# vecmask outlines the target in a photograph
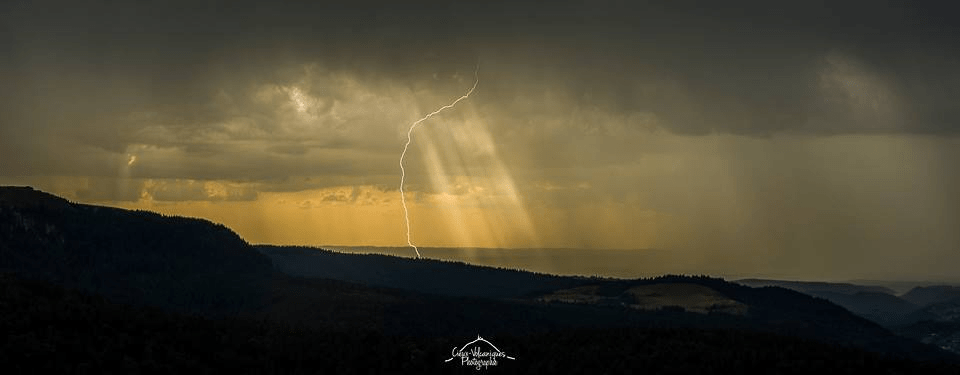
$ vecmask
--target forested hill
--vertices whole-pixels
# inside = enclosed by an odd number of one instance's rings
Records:
[[[0,187],[0,270],[7,270],[27,278],[48,280],[59,284],[103,295],[115,301],[146,304],[193,312],[230,313],[262,305],[265,301],[266,287],[273,271],[271,261],[250,246],[236,234],[224,226],[201,219],[165,216],[148,211],[135,211],[73,203],[52,195],[23,187]]]
[[[571,329],[671,329],[751,331],[790,336],[916,358],[950,359],[946,353],[900,337],[831,303],[782,288],[751,288],[708,277],[671,276],[637,280],[562,277],[454,263],[362,255],[345,256],[309,249],[264,248],[265,252],[310,257],[318,269],[339,269],[339,273],[287,275],[277,270],[270,259],[223,225],[200,219],[164,216],[154,213],[78,204],[28,188],[0,188],[0,272],[12,273],[17,280],[39,280],[122,304],[216,318],[250,318],[287,326],[339,332],[373,331],[380,335],[408,335],[422,338],[484,334],[545,335]]]
[[[611,320],[628,325],[744,328],[801,337],[855,345],[885,352],[911,352],[923,355],[925,348],[892,335],[886,329],[826,300],[778,287],[753,288],[711,277],[671,275],[633,280],[602,278],[567,277],[539,274],[526,271],[469,265],[464,263],[373,254],[352,254],[307,247],[257,245],[262,252],[270,256],[277,268],[289,274],[303,277],[342,280],[373,287],[390,287],[418,293],[438,294],[451,297],[466,296],[503,300],[525,308],[527,303],[549,301],[554,308],[544,316],[566,315],[565,309],[589,309],[596,325],[610,325]],[[627,314],[611,313],[622,310],[625,305],[637,310]],[[421,309],[421,316],[432,315],[430,309]],[[575,325],[576,319],[567,319],[565,325]],[[701,306],[705,314],[693,313]],[[650,311],[664,306],[666,311]],[[443,321],[443,317],[435,317],[438,323]],[[526,327],[539,325],[527,322]]]
[[[440,295],[497,298],[519,298],[558,289],[569,288],[589,283],[591,279],[549,275],[520,270],[471,265],[466,263],[429,259],[413,259],[377,254],[351,254],[310,247],[294,246],[256,245],[260,251],[271,258],[275,266],[285,273],[301,277],[335,279],[375,286],[390,287]]]

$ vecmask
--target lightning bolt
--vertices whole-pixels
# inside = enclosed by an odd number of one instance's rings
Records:
[[[445,110],[453,107],[459,102],[468,98],[476,88],[479,82],[479,63],[475,70],[475,81],[472,87],[466,93],[455,100],[451,103],[440,108],[430,113],[411,124],[407,133],[407,139],[400,157],[399,163],[401,172],[400,186],[400,195],[403,208],[405,224],[407,244],[415,250],[417,258],[421,258],[418,248],[412,243],[411,236],[409,213],[406,203],[404,191],[405,172],[404,165],[404,158],[412,141],[412,134],[415,128],[423,122]]]

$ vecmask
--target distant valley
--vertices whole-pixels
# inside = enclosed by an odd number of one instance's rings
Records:
[[[845,283],[807,282],[774,280],[744,279],[735,282],[745,285],[756,287],[776,286],[794,290],[831,301],[858,315],[878,323],[902,334],[960,354],[960,287],[947,285],[918,286],[901,295],[886,287],[860,285]]]

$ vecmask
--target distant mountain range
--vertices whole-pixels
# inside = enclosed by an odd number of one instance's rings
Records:
[[[845,283],[810,282],[754,279],[743,279],[735,282],[753,287],[772,286],[782,287],[829,300],[857,314],[887,326],[896,326],[915,323],[923,320],[956,321],[960,315],[951,307],[960,304],[960,287],[952,286],[919,286],[898,297],[893,291],[883,286],[867,286]]]
[[[204,220],[73,203],[55,196],[24,187],[0,187],[0,272],[8,272],[13,290],[36,292],[15,292],[18,303],[30,303],[23,293],[42,293],[47,304],[80,303],[81,299],[59,300],[48,297],[72,293],[39,291],[54,287],[104,297],[107,301],[137,309],[154,309],[208,319],[236,319],[329,332],[369,332],[376,337],[412,337],[415,352],[445,338],[484,335],[514,337],[518,346],[545,337],[572,337],[610,329],[641,330],[683,329],[692,332],[748,332],[807,340],[832,348],[848,346],[917,359],[955,360],[955,356],[920,342],[922,337],[903,338],[839,305],[795,291],[797,285],[756,288],[705,276],[666,276],[634,280],[553,276],[523,271],[474,266],[463,263],[373,255],[347,254],[305,247],[252,246],[224,226]],[[850,286],[817,289],[872,302],[885,309],[893,305],[884,289]],[[917,293],[913,296],[936,302],[928,306],[940,306],[949,293]],[[20,313],[33,310],[12,305],[11,321],[30,321]],[[48,283],[51,287],[21,287],[18,280]],[[111,309],[105,305],[84,303],[82,309]],[[943,307],[931,311],[946,317]],[[711,348],[726,354],[729,348]]]
[[[755,287],[774,286],[795,290],[809,295],[825,299],[843,307],[856,314],[885,326],[903,335],[916,338],[924,342],[934,344],[944,349],[960,353],[960,287],[941,285],[915,287],[903,295],[897,296],[888,288],[877,286],[865,286],[847,283],[810,282],[754,279],[745,279],[736,281],[741,284]]]
[[[756,287],[775,286],[798,291],[802,293],[828,300],[841,306],[856,314],[886,326],[903,324],[909,314],[917,310],[919,306],[895,296],[893,290],[880,286],[865,286],[846,283],[811,282],[754,279],[736,280],[736,282],[747,286]]]
[[[925,287],[916,287],[900,297],[905,300],[917,306],[928,306],[953,301],[960,300],[960,287],[954,286],[929,286]]]

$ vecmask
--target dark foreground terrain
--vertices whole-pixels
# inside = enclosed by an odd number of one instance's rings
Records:
[[[813,372],[958,373],[957,356],[913,339],[905,338],[828,301],[778,287],[753,288],[708,277],[671,276],[634,280],[561,277],[447,262],[342,254],[304,248],[252,247],[224,226],[201,220],[77,204],[27,188],[0,188],[0,345],[0,367],[7,373],[32,373],[47,369],[60,372],[112,373],[163,372],[317,373],[478,372],[447,361],[453,349],[481,335],[515,358],[481,371],[537,373],[573,372],[644,373],[808,373]],[[308,265],[294,272],[289,262]]]
[[[6,335],[0,346],[0,360],[7,373],[248,373],[279,374],[432,372],[469,373],[477,370],[443,362],[450,349],[465,342],[465,337],[389,335],[373,330],[321,330],[290,326],[268,321],[233,318],[214,319],[165,312],[157,308],[126,306],[43,282],[24,281],[8,275],[0,277],[0,328]],[[863,371],[900,374],[953,374],[960,367],[943,363],[914,361],[851,347],[743,330],[671,328],[582,328],[523,335],[500,335],[490,338],[518,359],[488,369],[493,372],[528,373],[589,373],[601,368],[608,373],[631,373],[641,368],[644,373],[707,374],[711,373],[764,374],[786,374],[815,372],[850,373]]]

